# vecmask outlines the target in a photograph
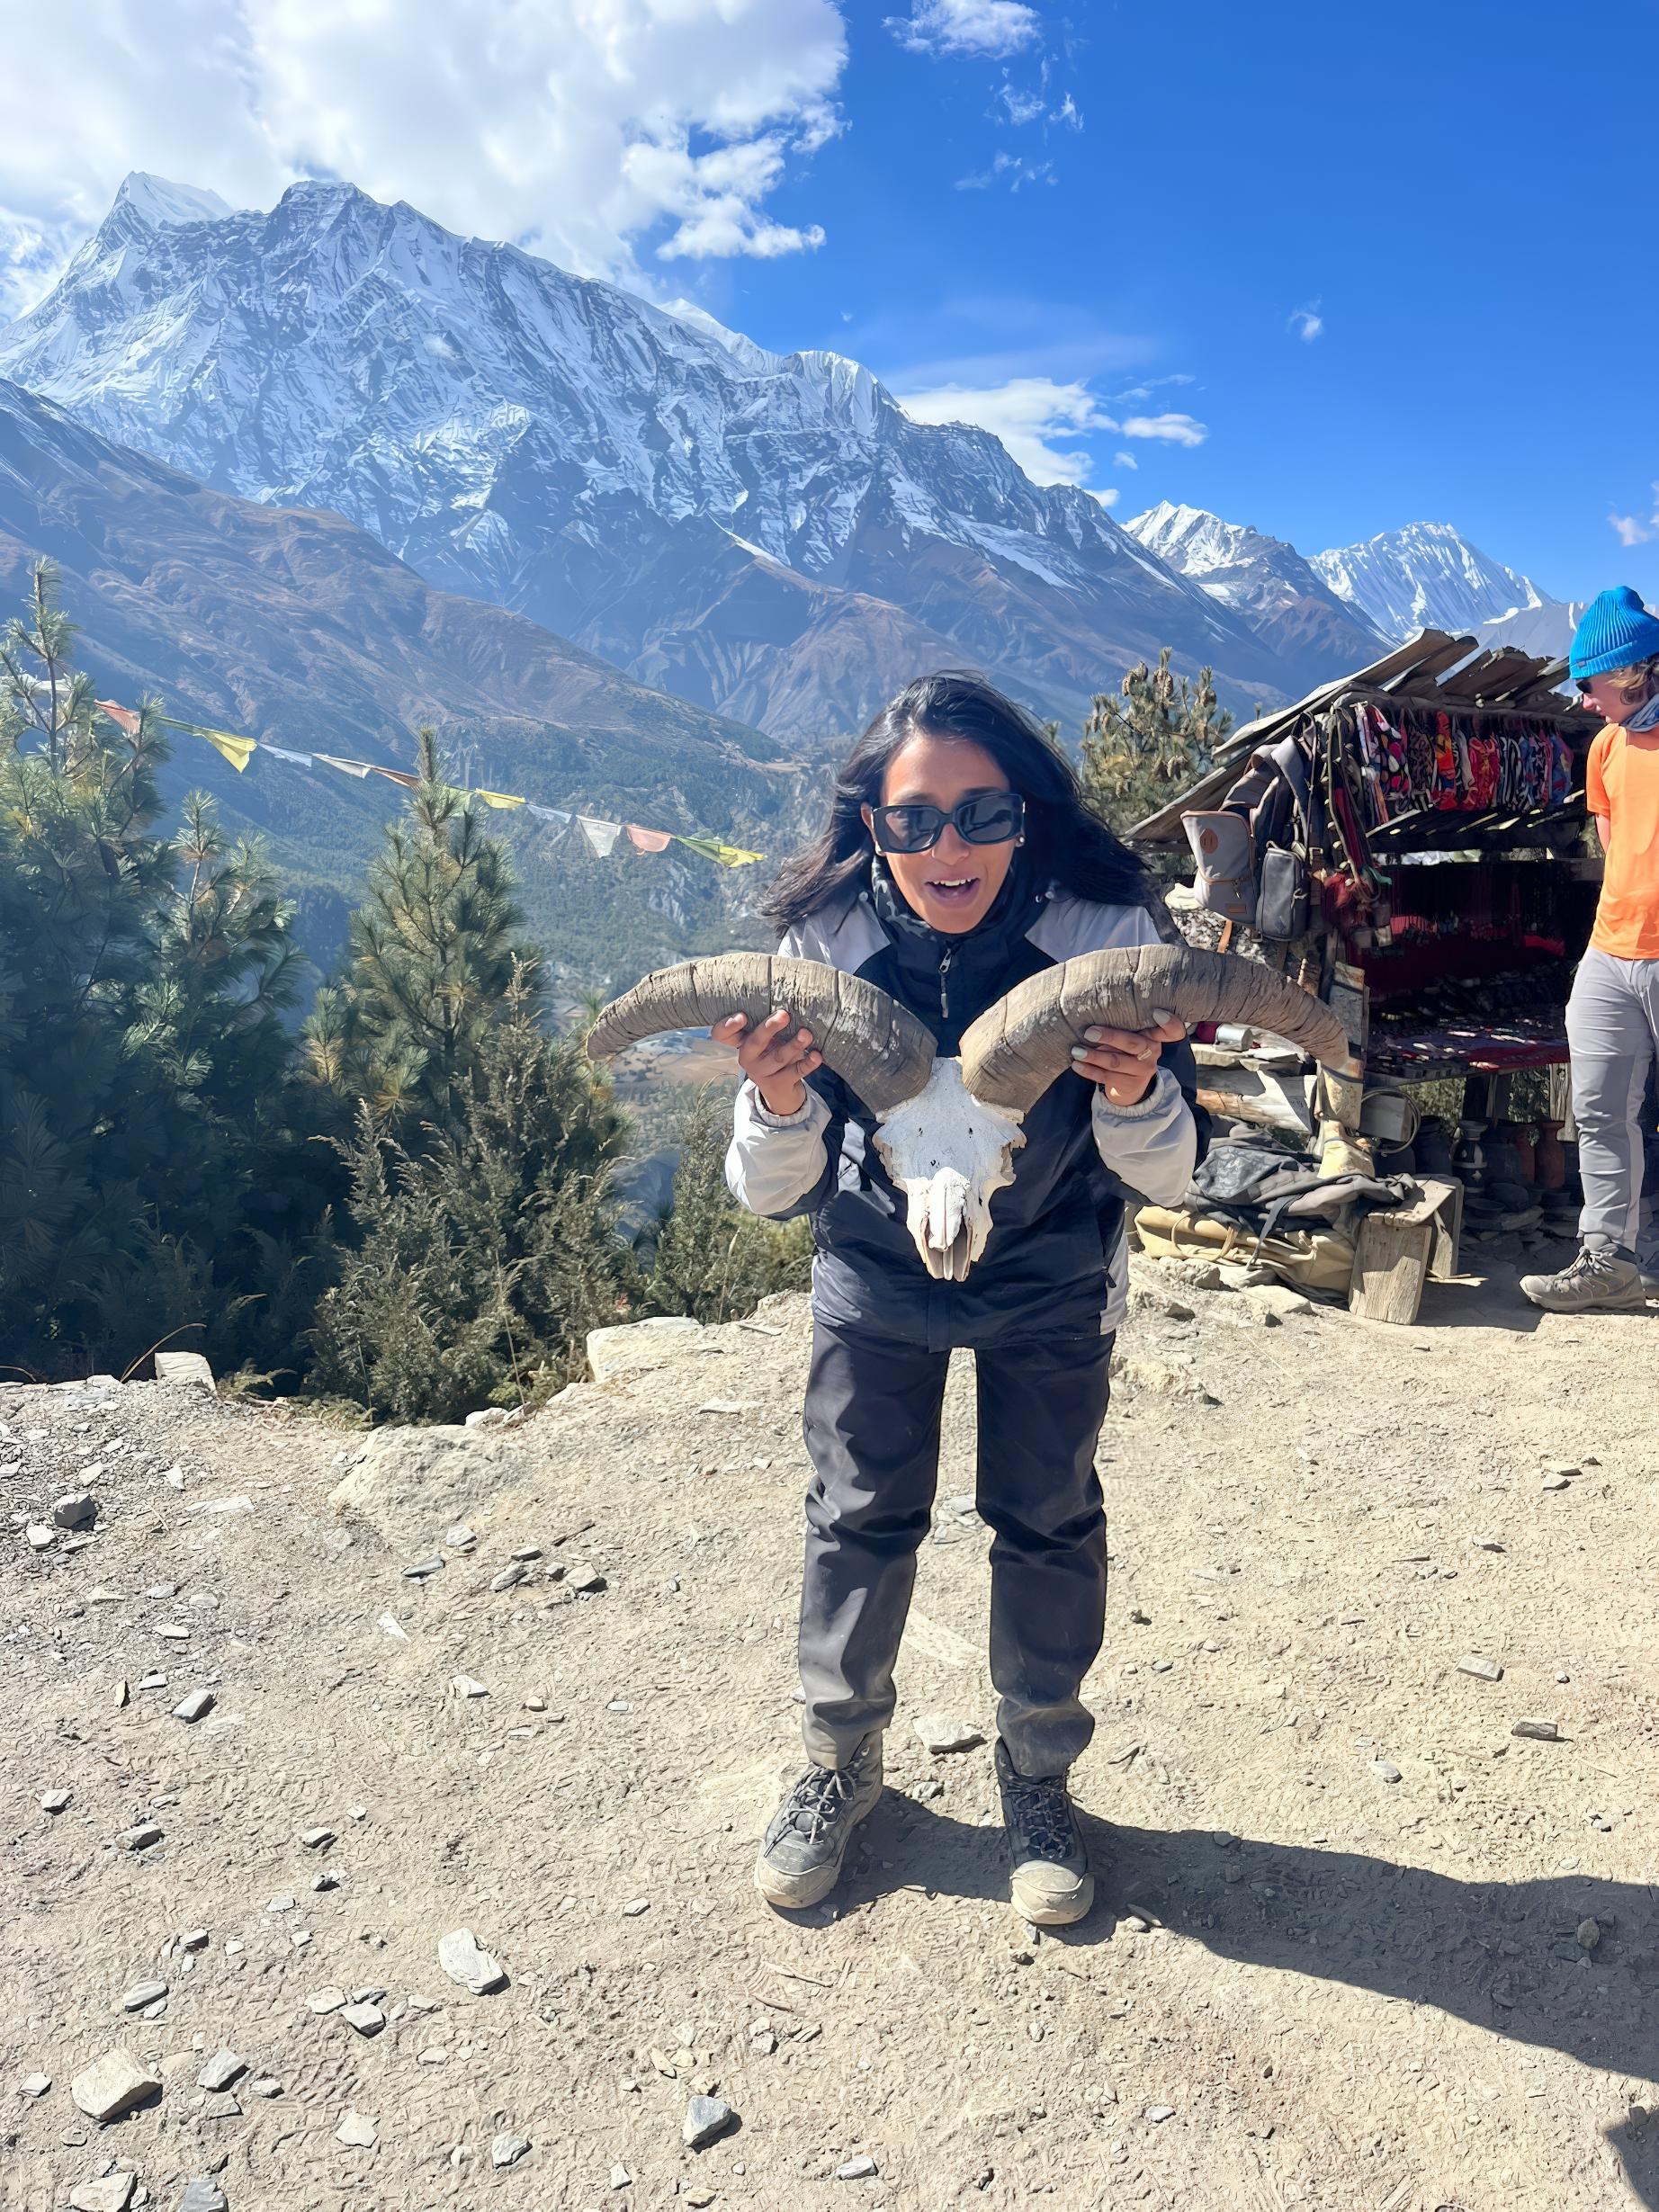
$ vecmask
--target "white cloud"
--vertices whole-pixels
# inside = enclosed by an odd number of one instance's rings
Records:
[[[1131,470],[1138,470],[1139,464],[1137,457],[1132,452],[1127,451],[1117,451],[1114,456],[1115,466]]]
[[[1003,113],[991,110],[992,120],[1021,127],[1037,123],[1063,126],[1079,132],[1083,129],[1083,119],[1070,91],[1054,107],[1048,104],[1048,88],[1052,65],[1045,59],[1040,71],[1040,85],[1036,90],[1019,86],[1006,74],[996,95]]]
[[[1287,328],[1293,332],[1305,343],[1310,344],[1318,339],[1324,330],[1323,318],[1318,311],[1318,301],[1310,306],[1302,307],[1293,310],[1287,321]]]
[[[977,190],[988,188],[1005,180],[1010,192],[1017,193],[1026,186],[1034,184],[1054,184],[1058,182],[1052,163],[1045,161],[1030,161],[1004,150],[998,152],[989,169],[956,179],[955,190]]]
[[[986,429],[1000,439],[1013,459],[1036,483],[1085,486],[1092,461],[1088,451],[1054,441],[1072,440],[1090,433],[1114,431],[1118,427],[1082,381],[1063,384],[1046,377],[1016,377],[1001,386],[976,389],[953,384],[930,390],[898,394],[901,405],[914,420],[934,424],[964,421]]]
[[[1190,448],[1198,446],[1208,437],[1207,426],[1184,413],[1167,412],[1154,416],[1133,416],[1122,421],[1122,434],[1127,437],[1167,442]]]
[[[1629,548],[1651,542],[1659,533],[1659,480],[1655,480],[1650,488],[1655,496],[1653,508],[1645,523],[1634,516],[1610,513],[1608,520],[1623,547]]]
[[[1121,497],[1121,488],[1116,487],[1099,488],[1084,486],[1085,489],[1104,507],[1110,508],[1117,505]]]
[[[1018,127],[1044,119],[1048,113],[1045,99],[1042,94],[1025,91],[1005,79],[998,95],[1004,106],[1009,121]]]
[[[636,251],[697,257],[799,252],[822,238],[818,225],[777,220],[767,202],[839,125],[833,103],[846,60],[846,28],[836,0],[545,0],[512,8],[487,0],[102,0],[97,9],[27,9],[8,28],[10,81],[73,88],[63,99],[12,100],[0,145],[0,306],[37,297],[135,167],[213,189],[236,206],[269,206],[298,175],[346,177],[380,200],[405,199],[459,232],[517,241],[581,273],[639,280]]]
[[[1041,31],[1036,9],[1020,0],[915,0],[910,17],[888,17],[886,25],[909,49],[934,55],[962,54],[997,57],[1012,53],[1035,42]]]

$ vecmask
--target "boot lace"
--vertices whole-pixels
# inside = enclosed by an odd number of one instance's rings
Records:
[[[1559,1272],[1556,1281],[1598,1279],[1612,1273],[1616,1264],[1613,1255],[1599,1248],[1585,1247],[1582,1249],[1568,1267]]]
[[[1019,1857],[1060,1865],[1073,1856],[1079,1848],[1076,1826],[1064,1777],[1034,1779],[1009,1773],[1002,1778],[1003,1813]]]
[[[780,1835],[793,1831],[810,1842],[816,1842],[826,1831],[832,1828],[851,1804],[857,1787],[854,1769],[812,1767],[798,1779],[777,1817],[775,1832]]]

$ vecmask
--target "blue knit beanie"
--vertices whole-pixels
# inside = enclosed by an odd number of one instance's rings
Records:
[[[1637,592],[1631,587],[1622,586],[1602,591],[1592,601],[1574,632],[1570,651],[1569,668],[1572,678],[1590,677],[1642,662],[1659,654],[1659,617],[1647,611]]]

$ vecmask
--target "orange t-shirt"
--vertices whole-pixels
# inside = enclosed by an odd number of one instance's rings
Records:
[[[1613,957],[1627,960],[1659,960],[1659,731],[1634,735],[1610,724],[1593,739],[1587,763],[1586,798],[1591,814],[1610,818],[1610,837],[1591,945]]]

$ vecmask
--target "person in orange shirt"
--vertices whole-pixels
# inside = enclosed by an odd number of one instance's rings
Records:
[[[1642,1109],[1651,1069],[1659,1056],[1659,621],[1629,587],[1599,594],[1575,631],[1568,667],[1582,696],[1605,720],[1589,754],[1585,793],[1607,861],[1592,940],[1575,978],[1566,1013],[1583,1196],[1578,1258],[1556,1275],[1523,1276],[1520,1288],[1532,1303],[1550,1312],[1640,1310],[1659,1283],[1639,1271],[1637,1245],[1642,1233],[1644,1148]]]

